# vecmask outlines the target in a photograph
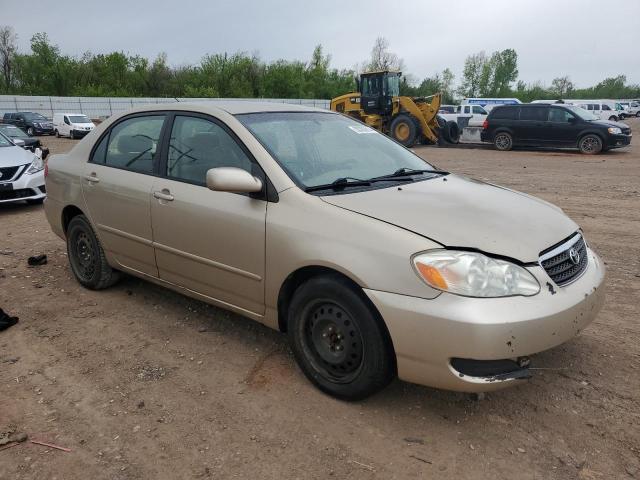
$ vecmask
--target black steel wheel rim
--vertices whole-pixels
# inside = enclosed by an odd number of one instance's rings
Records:
[[[71,258],[76,273],[82,280],[87,282],[91,281],[95,273],[98,261],[98,253],[95,243],[89,234],[84,229],[79,229],[74,231],[70,240]]]
[[[358,324],[347,311],[332,301],[323,300],[315,303],[305,309],[303,322],[302,341],[305,353],[315,370],[325,379],[335,383],[348,383],[354,379],[362,368],[364,351],[362,336]]]

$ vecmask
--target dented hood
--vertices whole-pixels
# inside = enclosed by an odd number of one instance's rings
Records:
[[[324,196],[323,200],[333,205],[389,223],[428,238],[448,247],[460,247],[477,249],[487,253],[514,258],[526,263],[537,262],[541,251],[565,239],[578,229],[577,225],[557,207],[547,202],[529,195],[454,174],[422,181],[363,192]]]

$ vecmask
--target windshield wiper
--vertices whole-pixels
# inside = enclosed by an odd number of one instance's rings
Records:
[[[352,177],[341,177],[328,184],[323,184],[312,186],[305,188],[305,192],[311,192],[320,190],[333,189],[342,189],[346,187],[368,186],[372,183],[368,180],[364,180]]]
[[[405,177],[419,174],[430,173],[443,175],[447,175],[450,173],[442,170],[424,169],[414,169],[403,167],[390,174],[380,176],[369,179],[371,181],[386,179],[401,177]]]

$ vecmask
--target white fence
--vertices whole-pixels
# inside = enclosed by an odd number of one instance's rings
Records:
[[[119,97],[65,97],[0,95],[0,120],[4,113],[24,111],[39,113],[51,119],[55,112],[82,113],[92,118],[106,118],[116,113],[128,110],[134,107],[151,104],[185,102],[195,101],[210,102],[233,100],[246,101],[262,101],[280,103],[296,104],[328,109],[330,101],[322,99],[277,99],[255,98],[230,99],[212,98],[147,98],[133,97],[129,98]]]

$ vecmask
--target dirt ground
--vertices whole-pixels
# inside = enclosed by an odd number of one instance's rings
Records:
[[[593,157],[565,151],[517,151],[504,153],[481,149],[420,147],[417,152],[440,167],[537,195],[558,205],[584,228],[587,239],[608,265],[607,302],[599,317],[577,339],[534,357],[535,376],[529,381],[476,402],[466,395],[431,389],[396,381],[383,392],[361,403],[345,403],[325,396],[308,383],[295,364],[284,336],[249,320],[130,277],[108,290],[95,293],[79,287],[68,268],[65,244],[51,233],[41,207],[18,205],[0,207],[0,307],[21,318],[19,324],[0,334],[0,433],[15,430],[73,450],[68,452],[28,443],[0,451],[0,479],[173,479],[204,478],[315,479],[338,478],[363,479],[623,479],[640,477],[640,139],[632,147]],[[53,153],[66,151],[74,143],[66,139],[44,138]],[[28,268],[27,257],[41,253],[48,254],[48,265]],[[627,122],[640,133],[640,121],[633,119]]]

